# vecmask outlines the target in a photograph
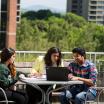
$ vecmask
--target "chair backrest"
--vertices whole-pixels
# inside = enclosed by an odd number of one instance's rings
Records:
[[[12,103],[14,104],[16,102],[12,101],[9,101],[7,98],[7,96],[4,89],[0,87],[0,91],[1,90],[3,94],[5,99],[0,101],[0,103],[5,104],[3,103],[7,104]]]
[[[5,92],[3,88],[2,90],[1,86],[0,89],[4,95],[5,99],[5,103],[8,104],[8,100]]]

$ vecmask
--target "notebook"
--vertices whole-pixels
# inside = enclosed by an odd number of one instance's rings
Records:
[[[46,70],[46,76],[47,80],[52,81],[68,81],[68,76],[69,72],[67,68],[68,67],[47,67]]]

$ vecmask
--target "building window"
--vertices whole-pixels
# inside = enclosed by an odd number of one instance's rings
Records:
[[[91,4],[97,4],[97,2],[95,1],[91,1]]]
[[[7,19],[7,0],[1,0],[1,11],[0,24],[1,22],[0,27],[0,31],[6,31]]]
[[[1,6],[0,11],[0,49],[4,48],[5,46],[6,33],[7,19],[7,1],[9,0],[0,0],[0,8]]]
[[[20,16],[20,12],[18,10],[17,12],[17,16]]]
[[[6,36],[5,33],[6,35],[5,31],[3,34],[0,30],[0,49],[3,49],[5,46],[5,42]]]
[[[17,4],[20,4],[20,0],[17,0]]]
[[[77,10],[72,10],[72,14],[73,13],[77,14]]]
[[[104,9],[104,6],[97,6],[97,9]]]
[[[97,4],[104,4],[104,1],[97,1]]]
[[[102,14],[104,12],[102,11],[96,11],[96,14]]]
[[[73,10],[74,9],[77,9],[79,7],[76,5],[72,5]]]
[[[20,9],[20,0],[17,0],[17,15],[16,20],[18,24],[20,21],[20,14],[21,16]]]
[[[1,13],[1,20],[0,31],[6,31],[7,19],[7,13]]]
[[[20,5],[17,5],[17,10],[20,10]]]
[[[89,8],[93,9],[96,9],[96,6],[92,6]]]
[[[17,20],[18,23],[20,21],[20,17],[17,17],[16,21]]]
[[[96,19],[96,16],[90,16],[89,19]]]
[[[90,11],[90,14],[96,14],[96,11]]]
[[[103,16],[97,16],[97,19],[103,19]]]
[[[76,3],[74,4],[78,3],[78,0],[72,0],[72,3]]]
[[[7,11],[7,0],[1,0],[1,11]]]

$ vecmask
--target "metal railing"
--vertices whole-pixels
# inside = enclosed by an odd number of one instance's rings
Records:
[[[25,62],[31,61],[31,62],[35,60],[36,57],[40,55],[43,55],[47,52],[45,51],[16,51],[17,55],[17,60],[15,61],[19,62],[17,61],[21,61],[21,59]],[[103,65],[104,59],[104,52],[86,52],[87,58],[88,59],[94,63],[96,63],[94,64],[98,66],[98,68],[102,67],[100,66]],[[70,60],[72,59],[72,52],[62,52],[63,58],[63,59]],[[27,59],[31,58],[30,59],[30,60]]]
[[[34,62],[37,56],[38,57],[40,55],[45,55],[46,51],[16,51],[16,62]],[[102,70],[104,70],[103,67],[104,69],[104,52],[86,52],[87,59],[88,59],[94,63],[97,67],[99,71]],[[64,60],[68,61],[72,60],[72,52],[62,52],[63,58]]]
[[[16,51],[16,52],[20,57],[21,53],[24,57],[25,59],[26,57],[26,55],[29,54],[39,55],[43,55],[47,52],[45,51]],[[89,56],[89,60],[93,60],[95,63],[97,59],[97,56],[101,56],[100,55],[104,56],[104,52],[86,52],[87,56]],[[63,55],[72,55],[72,52],[62,52]]]

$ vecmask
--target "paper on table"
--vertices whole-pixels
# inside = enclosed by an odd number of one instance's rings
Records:
[[[25,77],[24,75],[20,75],[19,78],[23,80],[46,80],[46,75],[42,75],[41,77],[31,76],[33,77]]]
[[[20,78],[24,78],[26,76],[24,74],[20,74],[19,77]]]
[[[46,75],[44,73],[42,76],[36,77],[38,79],[46,79]]]

